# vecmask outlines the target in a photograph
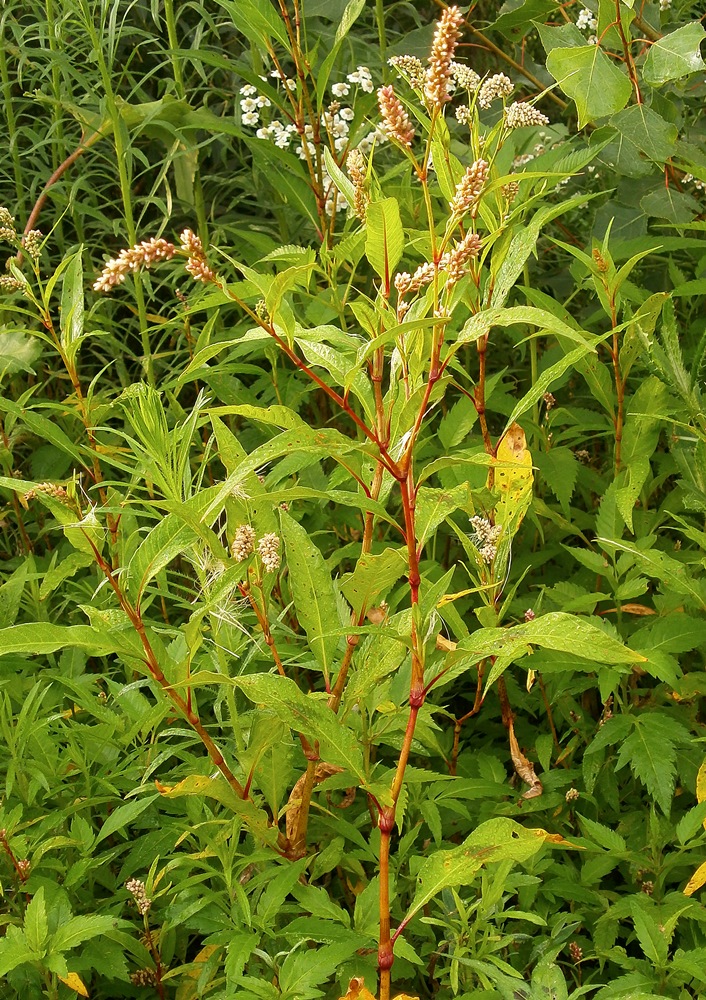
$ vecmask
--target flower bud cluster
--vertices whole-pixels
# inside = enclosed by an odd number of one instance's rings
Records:
[[[469,67],[452,60],[450,66],[453,82],[457,88],[473,91],[477,90],[481,82],[480,76],[473,70]]]
[[[508,128],[512,129],[530,126],[544,125],[549,123],[548,117],[529,104],[524,102],[515,102],[505,108],[504,113],[505,124]]]
[[[426,262],[419,266],[411,276],[408,272],[399,272],[394,279],[394,284],[399,297],[402,298],[408,294],[418,292],[421,287],[431,282],[435,272],[434,264],[430,262]]]
[[[237,528],[231,548],[231,554],[236,562],[243,562],[255,552],[256,532],[250,524],[243,524]],[[279,537],[273,533],[265,533],[257,544],[257,551],[265,571],[274,572],[280,568],[281,560],[279,551],[280,543]]]
[[[422,90],[424,86],[425,76],[425,72],[423,64],[419,58],[409,55],[392,56],[388,62],[398,73],[402,78],[406,80],[412,89],[417,90]]]
[[[136,971],[130,974],[130,980],[133,985],[139,987],[155,987],[157,984],[157,978],[155,973],[152,969],[145,968]]]
[[[94,291],[109,293],[114,287],[124,282],[128,275],[136,272],[143,268],[149,268],[155,263],[173,258],[177,251],[176,245],[164,239],[152,237],[152,238],[120,251],[117,258],[111,259],[106,262],[100,275],[93,285]]]
[[[235,535],[231,547],[231,555],[236,562],[244,562],[254,551],[254,545],[256,537],[255,531],[250,524],[242,524],[236,530]]]
[[[430,105],[440,108],[450,99],[449,91],[452,80],[452,63],[460,36],[460,28],[464,21],[460,10],[456,5],[444,9],[435,31],[425,81],[424,94]]]
[[[513,82],[504,74],[500,73],[492,76],[483,82],[478,95],[478,104],[483,109],[488,109],[494,100],[504,98],[510,95],[513,89]]]
[[[346,162],[347,171],[354,187],[354,196],[353,209],[356,215],[361,221],[365,221],[367,207],[370,197],[366,188],[367,166],[365,159],[359,148],[355,148],[349,152]]]
[[[6,207],[0,205],[0,241],[11,241],[15,240],[17,235],[15,225],[14,218]]]
[[[66,501],[68,497],[66,489],[62,486],[49,482],[43,482],[36,485],[36,487],[27,491],[24,495],[24,500],[27,502],[34,499],[39,492],[61,501]]]
[[[383,120],[383,129],[388,137],[407,147],[411,146],[414,135],[414,129],[407,113],[402,103],[395,93],[392,84],[378,89],[378,103],[381,116]]]
[[[279,551],[280,541],[279,537],[273,533],[266,533],[260,540],[258,544],[257,550],[264,569],[269,572],[275,572],[280,568],[281,559]]]
[[[185,229],[180,236],[180,243],[181,249],[188,257],[185,268],[194,279],[206,283],[215,280],[215,274],[208,265],[201,239],[191,229]]]
[[[440,268],[448,274],[448,284],[453,284],[459,281],[464,275],[468,261],[477,257],[481,246],[481,239],[476,233],[468,232],[462,240],[456,244],[451,250],[444,254],[440,262]]]
[[[473,217],[476,213],[477,206],[483,187],[488,177],[489,165],[485,160],[479,159],[467,167],[465,174],[457,186],[453,200],[449,204],[452,215],[460,218],[470,212]]]
[[[23,238],[23,247],[29,258],[34,261],[38,261],[41,255],[42,246],[44,238],[40,230],[34,229],[28,232]]]
[[[126,881],[125,886],[127,890],[133,897],[138,911],[140,915],[144,915],[148,913],[152,903],[151,899],[147,897],[144,882],[135,878],[131,878]]]
[[[489,520],[478,515],[471,517],[470,522],[474,530],[474,534],[471,540],[478,550],[481,557],[485,562],[490,564],[495,559],[497,552],[497,545],[502,529],[502,525],[493,525]]]

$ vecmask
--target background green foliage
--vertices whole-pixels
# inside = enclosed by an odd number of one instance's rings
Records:
[[[376,138],[367,235],[351,212],[329,213],[294,139],[283,149],[243,122],[241,87],[250,84],[269,99],[260,126],[287,108],[268,50],[293,74],[282,18],[268,0],[190,3],[7,0],[0,14],[5,142],[0,153],[0,197],[21,230],[54,174],[32,225],[47,236],[39,258],[13,262],[0,301],[2,561],[0,607],[0,722],[4,744],[0,809],[0,975],[3,997],[192,998],[338,998],[356,975],[375,993],[379,919],[379,806],[385,807],[409,715],[411,616],[400,499],[390,480],[373,502],[355,484],[372,480],[375,456],[352,421],[221,289],[196,286],[171,264],[138,273],[109,297],[90,291],[106,257],[141,240],[196,230],[235,297],[276,316],[286,341],[362,421],[375,417],[367,364],[384,255],[377,240],[384,223],[400,239],[401,267],[411,271],[426,258],[420,186],[392,147]],[[457,57],[481,75],[504,72],[551,122],[509,134],[496,161],[497,176],[527,174],[499,226],[493,305],[453,332],[454,377],[433,402],[414,450],[422,584],[416,623],[432,675],[445,671],[422,706],[395,818],[390,880],[397,989],[421,997],[690,999],[706,992],[706,933],[702,889],[682,892],[705,858],[706,782],[702,768],[706,687],[706,412],[703,404],[706,147],[701,13],[697,4],[591,0],[579,26],[580,5],[513,1],[473,7]],[[359,65],[411,101],[386,59],[404,53],[427,59],[437,5],[304,0],[302,30],[320,111]],[[513,418],[524,427],[535,471],[532,501],[513,543],[501,600],[489,604],[467,518],[494,507],[474,393],[478,343],[489,331],[485,403],[493,442]],[[304,857],[285,844],[288,808],[314,742],[332,771],[313,787]],[[473,715],[483,656],[503,675],[519,747],[540,778],[543,794],[527,798],[513,762],[496,683]],[[446,209],[454,165],[470,163],[468,132],[449,111],[436,165],[435,207]],[[241,523],[281,538],[282,571],[232,561],[226,551]],[[358,85],[349,98],[351,146],[376,129],[376,95]],[[326,694],[349,650],[352,666],[337,717],[326,706]],[[147,669],[134,613],[137,609],[166,679]],[[344,150],[332,148],[325,163],[345,194]],[[152,906],[140,914],[125,882],[142,880]],[[216,764],[193,720],[222,751],[236,786]],[[360,557],[366,513],[375,515],[372,549]],[[499,119],[499,105],[480,114],[486,139]],[[459,645],[450,653],[435,648],[437,633]],[[287,678],[274,674],[270,638]],[[253,604],[241,588],[257,577]]]

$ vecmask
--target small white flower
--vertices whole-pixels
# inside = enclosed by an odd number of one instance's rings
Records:
[[[331,134],[336,138],[348,136],[349,131],[349,126],[345,121],[338,119],[335,116],[330,126]]]
[[[340,118],[348,122],[352,121],[355,117],[355,113],[354,109],[347,107],[342,107],[338,113]]]
[[[283,149],[288,148],[291,140],[290,135],[286,131],[282,130],[276,134],[274,140],[274,144],[279,148]]]
[[[345,82],[340,82],[332,85],[331,90],[334,96],[339,97],[343,97],[347,96],[350,91],[350,85]]]
[[[240,88],[239,93],[245,97],[249,97],[255,94],[257,91],[255,86],[249,84],[245,84]]]
[[[296,80],[292,79],[285,79],[285,85],[289,91],[295,91],[297,86]]]
[[[275,69],[271,70],[269,74],[270,77],[281,81],[282,77],[279,70],[275,68]]]
[[[347,147],[349,141],[347,136],[342,136],[335,139],[334,144],[335,149],[340,152]]]
[[[271,103],[269,99],[264,95],[259,95],[256,100],[257,106],[261,108],[264,107],[270,107]]]
[[[594,31],[597,26],[597,21],[593,12],[586,8],[583,8],[579,13],[576,24],[579,30],[589,30]]]
[[[251,97],[247,97],[240,101],[240,105],[243,112],[250,112],[256,110],[258,106],[257,101]]]
[[[256,132],[256,137],[260,139],[267,140],[271,138],[271,129],[268,127],[260,127]]]
[[[253,126],[259,124],[259,114],[254,111],[249,111],[242,115],[242,122],[244,125]]]

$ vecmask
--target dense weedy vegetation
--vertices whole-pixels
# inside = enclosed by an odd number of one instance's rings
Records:
[[[509,0],[503,7],[351,0],[152,0],[4,0],[0,60],[5,139],[0,152],[0,236],[8,258],[0,286],[2,577],[0,588],[0,722],[4,747],[0,804],[1,998],[226,1000],[443,998],[684,1000],[706,995],[706,718],[706,410],[701,386],[706,350],[706,137],[701,5],[685,0]]]

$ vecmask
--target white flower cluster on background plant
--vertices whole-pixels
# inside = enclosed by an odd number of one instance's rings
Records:
[[[316,158],[313,130],[311,123],[304,125],[304,133],[301,137],[294,122],[284,122],[277,118],[266,121],[261,121],[261,112],[273,105],[265,95],[258,94],[256,86],[245,84],[240,89],[241,124],[256,129],[255,135],[259,139],[273,142],[280,149],[292,148],[301,160],[310,158],[313,163]],[[346,80],[331,84],[332,101],[321,117],[321,125],[331,147],[342,163],[351,144],[350,129],[356,115],[354,107],[340,104],[340,99],[349,98],[355,103],[356,89],[368,94],[374,91],[373,77],[369,68],[361,65],[347,75]],[[322,161],[320,167],[327,214],[346,211],[349,206],[343,195],[337,191]],[[381,143],[387,138],[379,127],[365,135],[357,141],[357,147],[366,157],[371,152],[374,143]],[[282,76],[279,69],[274,69],[268,75],[292,91],[296,89],[296,81]]]

